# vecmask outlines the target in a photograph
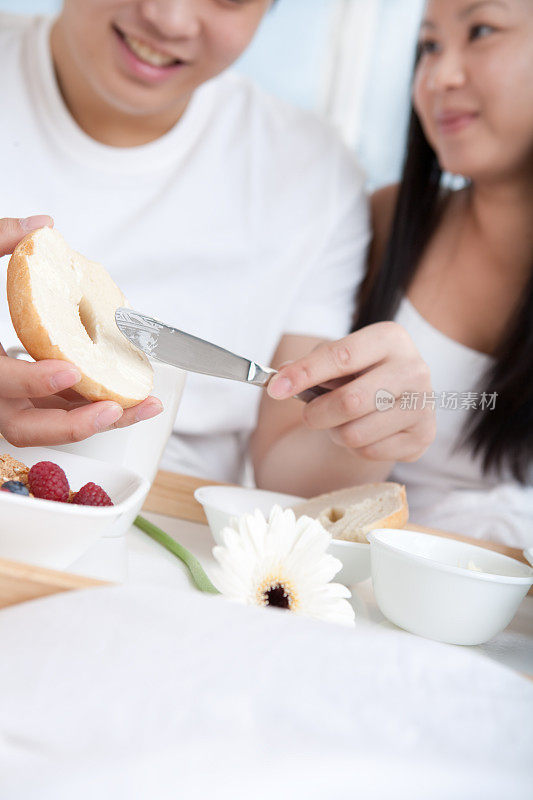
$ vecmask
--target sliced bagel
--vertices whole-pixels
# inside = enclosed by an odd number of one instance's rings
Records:
[[[112,400],[127,408],[144,400],[150,393],[153,383],[153,370],[146,356],[122,335],[116,325],[114,316],[116,308],[128,304],[124,296],[102,265],[91,261],[70,248],[62,236],[54,229],[44,227],[29,234],[17,245],[9,262],[7,276],[7,295],[12,321],[20,341],[35,360],[54,359],[69,361],[79,369],[83,379],[72,388],[88,400]]]
[[[318,496],[293,507],[297,518],[305,515],[319,520],[325,529],[330,532],[333,538],[350,541],[367,542],[366,534],[372,530],[380,527],[393,528],[400,528],[407,523],[409,515],[405,487],[395,482],[385,482],[357,486]]]

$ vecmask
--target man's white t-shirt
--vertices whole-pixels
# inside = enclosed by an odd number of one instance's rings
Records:
[[[228,72],[197,89],[181,121],[160,139],[139,147],[115,148],[96,142],[78,127],[65,106],[56,81],[49,46],[50,18],[0,15],[0,151],[2,178],[0,185],[0,216],[24,217],[36,213],[49,213],[70,246],[106,266],[134,308],[268,366],[282,335],[295,333],[336,339],[349,331],[356,287],[362,276],[369,227],[362,174],[350,153],[324,123],[269,96],[244,78]],[[162,466],[219,479],[239,480],[248,438],[256,423],[260,391],[238,383],[190,374]],[[5,346],[16,342],[3,292],[0,309],[0,339]]]

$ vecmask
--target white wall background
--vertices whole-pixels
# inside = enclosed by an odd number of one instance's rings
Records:
[[[280,0],[266,17],[254,42],[237,67],[256,80],[268,90],[302,107],[314,110],[334,123],[344,138],[355,150],[367,173],[369,186],[374,187],[397,180],[401,166],[409,102],[409,87],[418,25],[425,0]],[[61,0],[0,0],[0,10],[28,13],[54,13],[61,7]]]

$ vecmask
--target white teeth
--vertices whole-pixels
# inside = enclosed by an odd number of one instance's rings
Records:
[[[140,59],[153,66],[160,67],[168,66],[174,63],[176,59],[156,51],[144,43],[123,33],[125,40],[130,48]]]

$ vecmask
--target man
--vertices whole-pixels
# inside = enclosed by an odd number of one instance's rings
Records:
[[[0,132],[4,179],[0,193],[0,213],[25,216],[35,209],[49,212],[68,243],[92,259],[102,261],[135,308],[258,361],[276,364],[303,356],[325,339],[337,339],[348,332],[355,288],[362,276],[369,229],[362,177],[351,156],[324,124],[266,95],[244,79],[224,70],[246,49],[270,3],[266,0],[119,0],[66,0],[57,20],[8,18],[0,23],[0,65],[4,78],[1,98],[5,122]],[[266,397],[259,410],[260,393],[246,386],[191,374],[163,466],[225,480],[239,480],[254,429],[254,466],[264,486],[301,474],[301,493],[384,473],[388,464],[375,465],[331,441],[328,431],[354,421],[354,411],[339,420],[331,411],[344,390],[321,403],[320,430],[308,431],[302,423],[302,406],[295,401],[280,404]],[[313,363],[329,350],[319,349]]]

